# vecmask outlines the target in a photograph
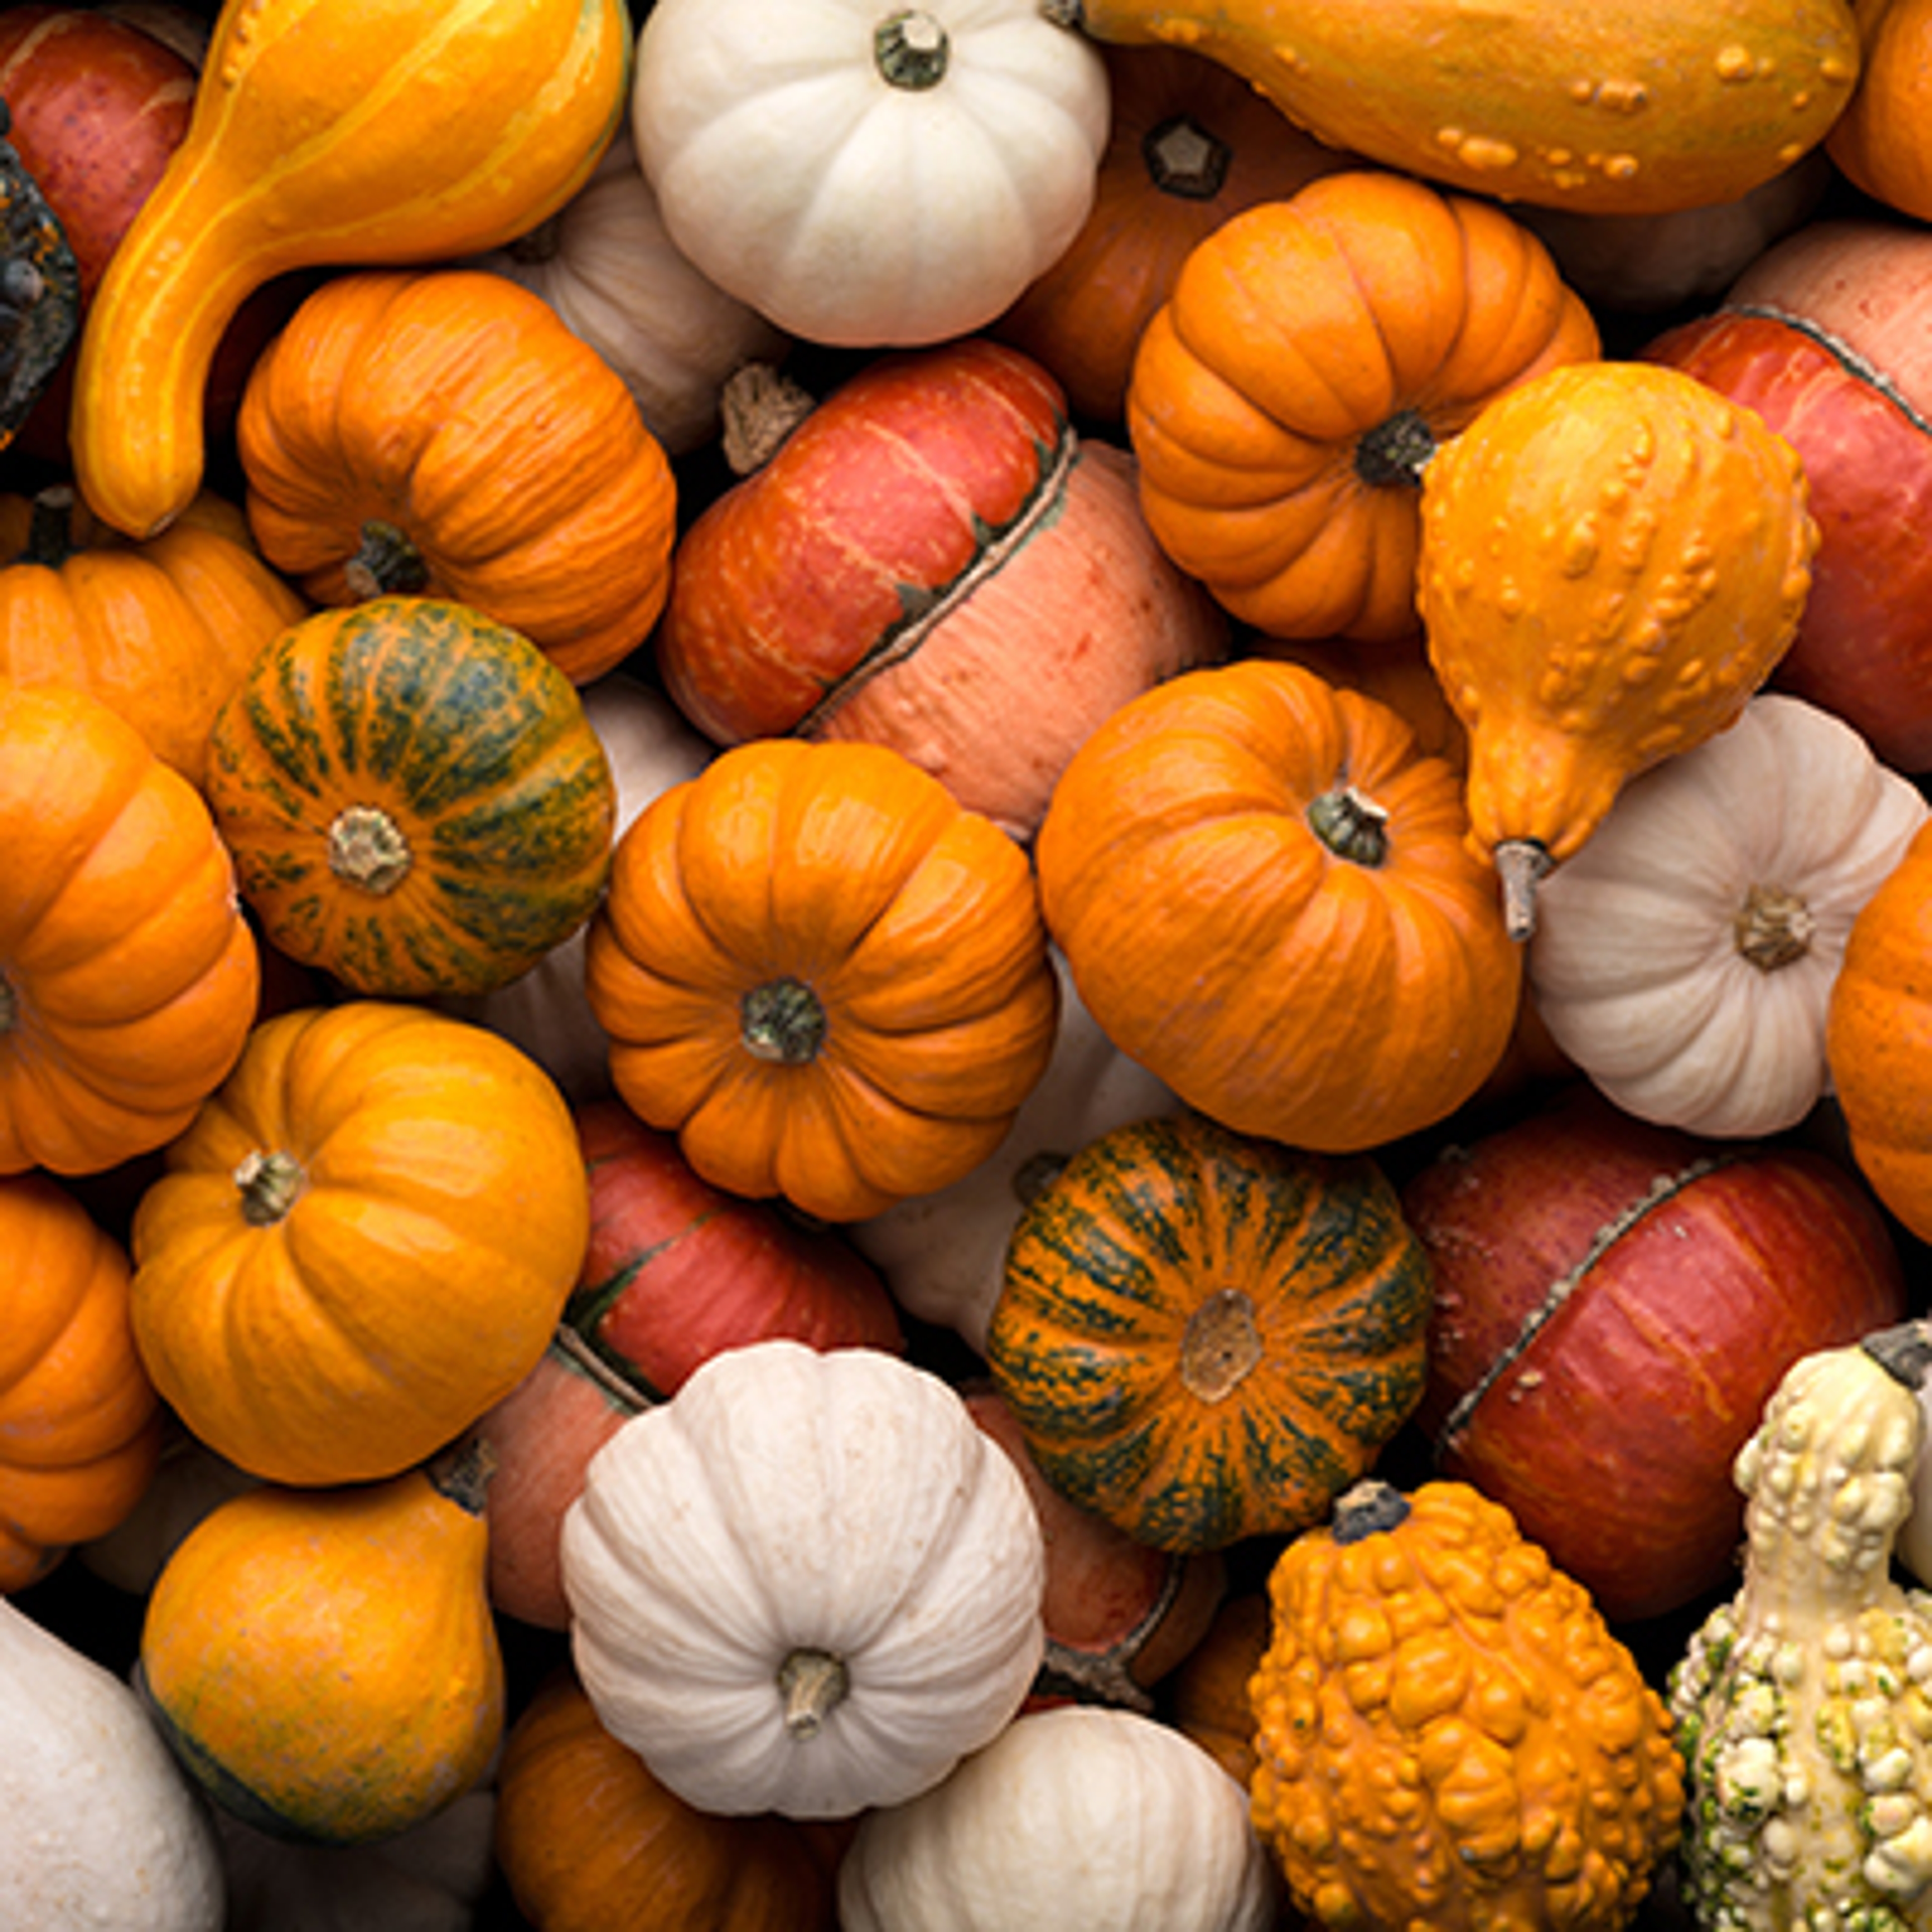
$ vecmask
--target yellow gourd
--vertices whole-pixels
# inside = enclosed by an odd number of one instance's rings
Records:
[[[1501,396],[1436,454],[1423,474],[1418,599],[1430,662],[1469,739],[1466,794],[1473,840],[1502,874],[1509,929],[1520,940],[1534,932],[1535,883],[1588,840],[1627,780],[1733,724],[1791,643],[1804,607],[1818,536],[1798,454],[1754,412],[1673,368],[1630,362],[1591,361],[1554,368]]]
[[[93,299],[76,362],[70,445],[76,478],[89,505],[104,521],[135,538],[154,534],[191,501],[203,472],[203,392],[213,355],[234,312],[257,286],[288,270],[320,265],[369,266],[434,261],[504,244],[559,209],[585,181],[619,127],[630,80],[632,38],[624,0],[228,0],[214,26],[187,134],[118,244]]]

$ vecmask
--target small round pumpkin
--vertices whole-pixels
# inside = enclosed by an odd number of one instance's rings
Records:
[[[1432,1297],[1429,1263],[1383,1171],[1365,1154],[1337,1160],[1240,1136],[1197,1117],[1151,1120],[1112,1130],[1082,1149],[1034,1196],[1016,1228],[986,1342],[988,1365],[1040,1472],[1058,1491],[1152,1546],[1172,1550],[1216,1550],[1251,1536],[1292,1532],[1317,1521],[1397,1432],[1424,1394]]]
[[[322,968],[355,992],[398,998],[484,993],[508,982],[584,925],[602,896],[616,821],[617,795],[608,760],[572,682],[527,638],[467,606],[435,598],[388,597],[314,614],[268,641],[217,716],[210,740],[206,793],[246,899],[276,949],[298,962]]]
[[[606,899],[591,924],[586,982],[592,1012],[611,1037],[611,1073],[619,1096],[649,1124],[675,1133],[692,1167],[712,1184],[751,1198],[779,1196],[825,1221],[852,1221],[959,1179],[997,1147],[1049,1061],[1058,999],[1030,865],[1018,845],[904,758],[882,746],[770,739],[736,746],[650,804],[618,844]]]

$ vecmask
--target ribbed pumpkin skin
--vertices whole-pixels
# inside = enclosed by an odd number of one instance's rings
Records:
[[[616,785],[602,747],[568,678],[522,635],[464,606],[435,599],[388,598],[314,614],[272,639],[217,717],[211,740],[207,793],[245,897],[274,944],[291,958],[326,970],[358,993],[395,997],[483,993],[508,982],[585,922],[604,888],[616,813]]]
[[[1430,1266],[1382,1171],[1365,1156],[1339,1161],[1238,1136],[1196,1118],[1132,1124],[1088,1144],[1034,1198],[1016,1229],[986,1340],[986,1360],[1041,1471],[1060,1492],[1155,1547],[1192,1551],[1307,1526],[1370,1463],[1416,1406],[1426,1381],[1426,1330],[1432,1302]]]

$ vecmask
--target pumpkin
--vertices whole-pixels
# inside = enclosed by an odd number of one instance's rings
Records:
[[[1708,1612],[1670,1670],[1667,1696],[1689,1769],[1683,1896],[1700,1922],[1757,1931],[1810,1922],[1910,1924],[1922,1917],[1932,1879],[1928,1766],[1921,1660],[1932,1655],[1932,1596],[1900,1584],[1890,1567],[1895,1539],[1912,1504],[1913,1474],[1925,1431],[1918,1395],[1928,1359],[1923,1324],[1914,1323],[1806,1355],[1791,1366],[1765,1406],[1760,1425],[1736,1459],[1736,1481],[1747,1500],[1744,1578],[1736,1593]]]
[[[236,1061],[254,1022],[261,974],[257,945],[236,902],[232,862],[200,794],[104,701],[74,686],[0,682],[0,842],[8,854],[9,890],[0,905],[0,1174],[41,1166],[64,1176],[99,1173],[160,1147],[183,1130]]]
[[[314,614],[267,640],[216,716],[210,737],[206,791],[244,897],[270,942],[294,961],[324,970],[355,992],[398,998],[484,992],[511,981],[584,925],[600,900],[609,865],[616,799],[608,760],[568,677],[524,635],[463,604],[428,598],[383,597]]]
[[[1792,696],[1768,692],[1750,700],[1733,727],[1662,764],[1627,785],[1586,846],[1542,885],[1527,969],[1536,1007],[1562,1051],[1619,1108],[1642,1119],[1719,1137],[1766,1136],[1798,1125],[1830,1084],[1824,1036],[1828,1004],[1853,920],[1928,815],[1926,800],[1914,786],[1879,762],[1862,738],[1840,718]]]
[[[1733,199],[1820,142],[1846,106],[1860,70],[1860,36],[1849,0],[1804,0],[1740,10],[1731,0],[1640,0],[1613,10],[1520,6],[1474,17],[1456,0],[1251,0],[1223,8],[1171,6],[1164,0],[1052,0],[1049,14],[1108,43],[1184,44],[1222,62],[1254,86],[1294,123],[1329,144],[1383,165],[1498,200],[1610,213],[1666,212]]]
[[[1926,87],[1927,64],[1932,58],[1932,10],[1921,0],[1856,0],[1854,11],[1861,48],[1857,84],[1827,134],[1824,148],[1832,162],[1863,194],[1917,221],[1932,218],[1932,170],[1924,157],[1921,130],[1932,98]]]
[[[1270,1640],[1252,1683],[1258,1762],[1251,1789],[1254,1822],[1279,1862],[1295,1905],[1326,1928],[1419,1924],[1492,1932],[1526,1924],[1603,1932],[1628,1924],[1679,1839],[1684,1778],[1664,1702],[1584,1588],[1520,1534],[1508,1510],[1458,1481],[1429,1481],[1409,1492],[1370,1478],[1339,1498],[1331,1522],[1292,1539],[1270,1574]]]
[[[8,1260],[0,1305],[0,1594],[19,1590],[47,1573],[74,1544],[108,1533],[138,1504],[157,1468],[161,1438],[159,1403],[135,1347],[129,1316],[129,1261],[120,1244],[98,1226],[70,1192],[44,1174],[0,1177],[0,1251]]]
[[[236,427],[250,526],[265,556],[320,604],[344,605],[386,595],[422,596],[467,604],[526,636],[579,684],[613,668],[646,639],[666,598],[676,518],[676,484],[667,458],[618,374],[536,294],[482,270],[445,268],[337,275],[310,295],[254,367]]]
[[[1588,839],[1628,779],[1731,725],[1792,642],[1804,604],[1818,536],[1798,454],[1755,413],[1677,370],[1640,362],[1593,361],[1547,370],[1492,401],[1424,471],[1419,602],[1432,663],[1471,739],[1466,794],[1474,845],[1490,855],[1504,883],[1510,930],[1520,939],[1534,932],[1536,884]]]
[[[1018,846],[908,760],[882,746],[772,739],[734,747],[649,806],[617,845],[607,895],[586,940],[586,988],[592,1012],[611,1037],[610,1068],[617,1094],[643,1120],[677,1136],[682,1152],[706,1181],[750,1198],[779,1196],[821,1220],[851,1221],[960,1179],[998,1145],[1051,1058],[1058,998],[1030,868]]]
[[[1395,1435],[1422,1396],[1432,1294],[1429,1264],[1382,1168],[1366,1154],[1335,1159],[1233,1134],[1209,1121],[1185,1116],[1117,1127],[1082,1150],[1033,1198],[1016,1228],[986,1340],[986,1363],[1042,1474],[1062,1493],[1154,1548],[1214,1550],[1256,1535],[1292,1532],[1318,1520]]]
[[[507,1394],[541,1357],[576,1278],[589,1228],[586,1178],[570,1113],[552,1082],[520,1052],[484,1029],[404,1004],[354,1000],[279,1014],[256,1028],[233,1073],[166,1150],[165,1170],[140,1196],[132,1226],[132,1312],[138,1347],[159,1390],[198,1438],[242,1468],[279,1484],[325,1485],[384,1478],[429,1456]]]
[[[982,338],[873,359],[820,402],[746,370],[725,388],[727,448],[745,446],[740,480],[700,512],[682,540],[656,658],[666,690],[700,730],[724,745],[775,734],[886,743],[944,782],[961,801],[1023,839],[1032,836],[1067,757],[1119,704],[1166,676],[1225,654],[1226,620],[1206,592],[1166,558],[1140,513],[1131,457],[1114,445],[1074,434],[1058,384],[1031,358]]]
[[[169,1556],[148,1597],[140,1636],[139,1687],[178,1757],[220,1807],[271,1833],[326,1844],[352,1845],[390,1838],[428,1817],[478,1783],[499,1744],[505,1718],[505,1669],[483,1582],[487,1538],[481,1499],[488,1466],[470,1453],[374,1483],[302,1490],[268,1483],[216,1506]]]
[[[975,331],[991,320],[1070,244],[1090,208],[1109,117],[1106,71],[1092,44],[1044,20],[1031,0],[896,6],[872,1],[657,0],[638,33],[630,126],[670,237],[705,275],[790,335],[839,346],[910,346],[940,342]]]
[[[630,22],[620,0],[464,1],[457,7],[407,0],[227,0],[217,17],[188,128],[160,178],[126,230],[94,294],[76,367],[70,442],[76,482],[97,514],[131,536],[150,536],[182,512],[201,484],[205,458],[202,409],[211,363],[224,332],[246,298],[273,278],[299,268],[432,262],[507,242],[566,202],[590,173],[622,118],[631,64]]]
[[[1169,1705],[1172,1723],[1214,1756],[1245,1790],[1259,1761],[1255,1749],[1255,1716],[1247,1688],[1269,1646],[1272,1615],[1268,1596],[1262,1589],[1244,1588],[1225,1596],[1203,1636],[1175,1670],[1171,1684]]]
[[[1520,997],[1521,958],[1504,932],[1493,878],[1468,847],[1468,821],[1455,770],[1419,752],[1409,727],[1389,707],[1288,664],[1255,658],[1183,674],[1121,707],[1079,748],[1058,786],[1035,848],[1042,911],[1084,1004],[1106,1034],[1193,1108],[1232,1129],[1329,1154],[1362,1151],[1442,1120],[1477,1091],[1509,1043]]]
[[[833,1932],[833,1882],[806,1825],[772,1815],[728,1816],[699,1810],[676,1796],[604,1727],[582,1687],[566,1666],[545,1676],[510,1728],[499,1771],[495,1856],[520,1912],[542,1932]]]
[[[895,1355],[867,1348],[820,1352],[784,1338],[728,1349],[699,1366],[668,1402],[633,1418],[598,1451],[564,1521],[562,1557],[574,1664],[601,1720],[673,1792],[698,1808],[735,1816],[772,1810],[795,1818],[844,1818],[926,1791],[1011,1721],[1031,1687],[1042,1654],[1042,1531],[1019,1474],[949,1384]]]
[[[260,648],[307,614],[308,604],[258,554],[240,509],[212,492],[202,491],[166,531],[144,543],[133,543],[104,526],[76,502],[70,485],[50,484],[32,497],[0,496],[0,675],[23,685],[74,684],[88,691],[136,726],[159,756],[198,787],[205,778],[207,742],[217,712],[242,680]]]
[[[1228,218],[1258,203],[1285,199],[1310,179],[1356,163],[1286,123],[1277,110],[1228,68],[1181,46],[1102,46],[1111,105],[1108,140],[1099,162],[1093,208],[1071,244],[992,325],[989,332],[1036,358],[1060,380],[1076,414],[1106,425],[1124,422],[1128,381],[1141,331],[1164,300],[1191,248]]]
[[[134,1691],[111,1671],[8,1599],[0,1599],[0,1918],[38,1932],[84,1932],[105,1924],[142,1927],[145,1932],[224,1932],[226,1920],[223,1865],[216,1838],[198,1788],[175,1760]]]
[[[1504,209],[1386,171],[1356,169],[1317,176],[1290,196],[1233,214],[1197,243],[1139,340],[1126,405],[1148,524],[1168,554],[1242,620],[1275,635],[1394,639],[1414,633],[1419,480],[1439,443],[1465,428],[1487,402],[1539,372],[1596,356],[1600,340],[1588,309],[1562,280],[1543,243]]]
[[[647,428],[669,457],[686,456],[709,442],[720,430],[720,394],[725,380],[743,363],[776,361],[788,346],[782,331],[707,279],[670,241],[652,188],[642,171],[627,127],[620,128],[590,177],[566,204],[537,226],[500,248],[471,258],[470,265],[504,276],[540,296],[623,380]]]
[[[1175,1729],[1132,1712],[1078,1706],[1024,1714],[932,1791],[866,1815],[838,1871],[839,1921],[845,1932],[1009,1932],[1010,1928],[1058,1926],[1069,1932],[1264,1932],[1274,1924],[1278,1889],[1246,1814],[1240,1789],[1204,1750]]]

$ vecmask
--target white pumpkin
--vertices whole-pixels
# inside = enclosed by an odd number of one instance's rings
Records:
[[[4,1598],[0,1599],[0,1925],[26,1932],[99,1932],[103,1927],[142,1932],[223,1932],[226,1904],[222,1862],[212,1816],[132,1688]]]
[[[1085,36],[1048,20],[1036,0],[927,0],[909,8],[883,0],[655,0],[638,39],[631,122],[638,153],[672,238],[704,274],[792,336],[841,347],[936,344],[988,324],[1068,248],[1092,206],[1111,116],[1108,82],[1102,56]]]
[[[770,321],[712,283],[672,241],[628,130],[620,130],[586,184],[563,208],[518,242],[470,259],[470,265],[504,275],[538,296],[622,378],[650,430],[671,456],[685,455],[711,440],[720,426],[719,396],[727,379],[742,364],[779,357],[785,338]]]
[[[875,1217],[846,1225],[850,1239],[880,1270],[898,1305],[919,1320],[952,1330],[982,1355],[992,1312],[1004,1286],[1006,1252],[1014,1227],[1039,1183],[1076,1152],[1114,1126],[1180,1112],[1183,1104],[1164,1083],[1119,1050],[1080,1001],[1064,959],[1055,949],[1051,953],[1062,992],[1053,1058],[998,1148],[974,1172],[943,1190],[902,1201]]]
[[[1609,1099],[1637,1118],[1718,1138],[1752,1137],[1781,1131],[1802,1121],[1829,1088],[1824,1034],[1829,996],[1853,918],[1897,862],[1929,808],[1917,788],[1880,762],[1862,737],[1834,716],[1792,696],[1772,692],[1755,698],[1729,730],[1654,767],[1628,785],[1588,844],[1539,886],[1538,922],[1526,959],[1530,996],[1556,1044]]]
[[[1251,1824],[1244,1790],[1207,1751],[1179,1730],[1147,1716],[1099,1706],[1070,1705],[1028,1712],[933,1790],[901,1805],[873,1810],[862,1822],[838,1872],[841,1932],[1258,1932],[1275,1924],[1280,1894],[1272,1864]]]
[[[844,1817],[926,1790],[1011,1720],[1031,1688],[1044,1652],[1045,1551],[1039,1516],[1013,1464],[948,1383],[898,1358],[872,1350],[819,1351],[779,1340],[722,1352],[695,1370],[669,1402],[629,1419],[594,1456],[563,1522],[561,1556],[574,1664],[599,1719],[671,1791],[700,1810],[735,1815],[770,1810],[802,1818]]]

